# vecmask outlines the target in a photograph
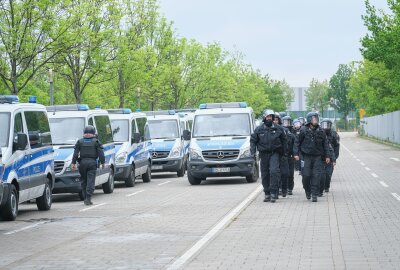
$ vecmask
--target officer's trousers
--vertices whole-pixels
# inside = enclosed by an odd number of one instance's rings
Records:
[[[278,195],[278,189],[279,181],[281,176],[280,171],[280,157],[279,153],[274,153],[260,152],[260,156],[261,160],[260,162],[261,168],[262,184],[266,195]]]
[[[310,194],[314,197],[317,197],[319,193],[320,182],[322,177],[324,176],[324,169],[323,165],[322,158],[321,156],[317,156],[307,155],[304,154],[303,157],[304,163],[304,167],[302,171],[302,177],[303,187],[306,193],[306,194]]]
[[[289,157],[288,160],[289,171],[288,180],[288,190],[293,190],[294,186],[294,170],[295,162],[293,158],[291,157]]]
[[[288,185],[289,169],[288,158],[282,156],[280,159],[280,170],[281,174],[280,181],[280,185],[279,185],[282,190],[282,193],[286,194],[288,189]]]
[[[325,166],[325,181],[324,186],[325,190],[330,188],[331,178],[334,170],[334,166],[333,166],[332,162],[326,165]]]
[[[83,194],[85,199],[90,199],[94,192],[95,188],[95,182],[97,166],[97,161],[94,159],[82,159],[80,163],[79,170],[81,177],[81,185]]]

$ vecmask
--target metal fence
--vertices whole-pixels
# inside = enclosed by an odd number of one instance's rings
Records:
[[[361,121],[360,132],[365,135],[377,138],[382,140],[400,144],[400,111],[384,114],[371,117],[365,117],[363,121]]]

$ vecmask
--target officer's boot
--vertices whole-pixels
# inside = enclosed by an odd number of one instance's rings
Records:
[[[307,200],[310,200],[311,198],[311,193],[310,192],[306,192],[306,196]]]
[[[312,202],[317,202],[317,197],[318,196],[314,195],[312,197]]]
[[[92,200],[91,202],[91,197],[89,196],[88,195],[85,199],[84,204],[87,205],[93,205]]]
[[[293,195],[293,194],[292,190],[288,190],[288,195]]]
[[[271,203],[275,203],[278,198],[278,195],[276,194],[271,194],[271,201],[270,199]]]
[[[264,202],[268,202],[271,201],[271,195],[270,194],[266,195],[268,194],[265,194]]]

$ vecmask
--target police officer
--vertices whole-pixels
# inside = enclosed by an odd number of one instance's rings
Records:
[[[321,194],[323,189],[325,189],[325,192],[329,192],[330,187],[331,179],[336,162],[339,156],[340,142],[340,138],[336,131],[332,130],[332,121],[328,119],[323,119],[321,122],[321,127],[325,132],[327,136],[328,142],[330,145],[333,151],[332,156],[331,154],[332,159],[330,163],[325,165],[325,171],[324,186],[320,187]]]
[[[79,172],[81,176],[81,181],[82,191],[85,199],[84,202],[85,205],[89,205],[93,204],[91,198],[95,189],[95,181],[97,166],[97,158],[99,159],[102,167],[104,170],[105,162],[105,158],[103,148],[101,143],[96,137],[96,130],[93,126],[89,125],[84,128],[84,133],[83,138],[77,141],[74,152],[72,162],[72,170],[75,171],[76,169],[76,163],[79,159]]]
[[[304,161],[304,167],[302,173],[303,187],[305,191],[307,199],[312,199],[313,202],[317,202],[317,198],[319,191],[320,180],[323,175],[323,159],[327,165],[330,161],[330,154],[328,142],[325,132],[319,127],[319,115],[315,112],[311,112],[307,114],[307,122],[305,126],[301,128],[300,133],[296,139],[294,147],[294,156],[296,160],[300,160],[299,155],[301,151]]]
[[[299,119],[295,119],[293,122],[293,133],[295,137],[295,138],[299,135],[302,125]],[[298,171],[301,176],[301,159],[302,161],[301,152],[300,155],[300,160],[295,160],[295,170]]]
[[[279,195],[282,195],[282,197],[286,197],[288,192],[288,179],[289,175],[288,154],[288,143],[286,146],[286,153],[282,154],[280,160],[280,166],[281,176],[279,184]],[[275,112],[275,116],[274,123],[282,127],[282,115],[286,115],[286,113],[279,113]],[[285,128],[283,128],[286,139],[287,144],[288,142],[288,130]]]
[[[306,121],[304,117],[298,117],[299,122],[300,120],[301,126],[303,126],[307,123],[305,123]]]
[[[283,128],[273,122],[275,117],[274,111],[268,109],[264,111],[263,118],[264,123],[256,128],[250,139],[251,149],[251,154],[255,156],[257,149],[260,153],[262,182],[264,189],[265,196],[264,203],[269,201],[274,203],[278,197],[278,192],[280,176],[280,159],[283,154],[286,153],[286,140]]]
[[[295,138],[294,131],[292,125],[292,119],[290,116],[286,116],[282,118],[282,126],[286,129],[287,145],[288,145],[287,150],[287,154],[288,170],[289,170],[288,174],[287,183],[288,195],[292,195],[293,194],[294,182],[294,166],[293,149]]]

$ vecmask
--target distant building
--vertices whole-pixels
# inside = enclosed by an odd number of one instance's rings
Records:
[[[292,104],[291,102],[287,109],[288,112],[292,112],[296,117],[300,116],[304,116],[306,112],[306,98],[305,94],[308,88],[309,87],[292,87],[292,90],[294,94],[294,98]]]

